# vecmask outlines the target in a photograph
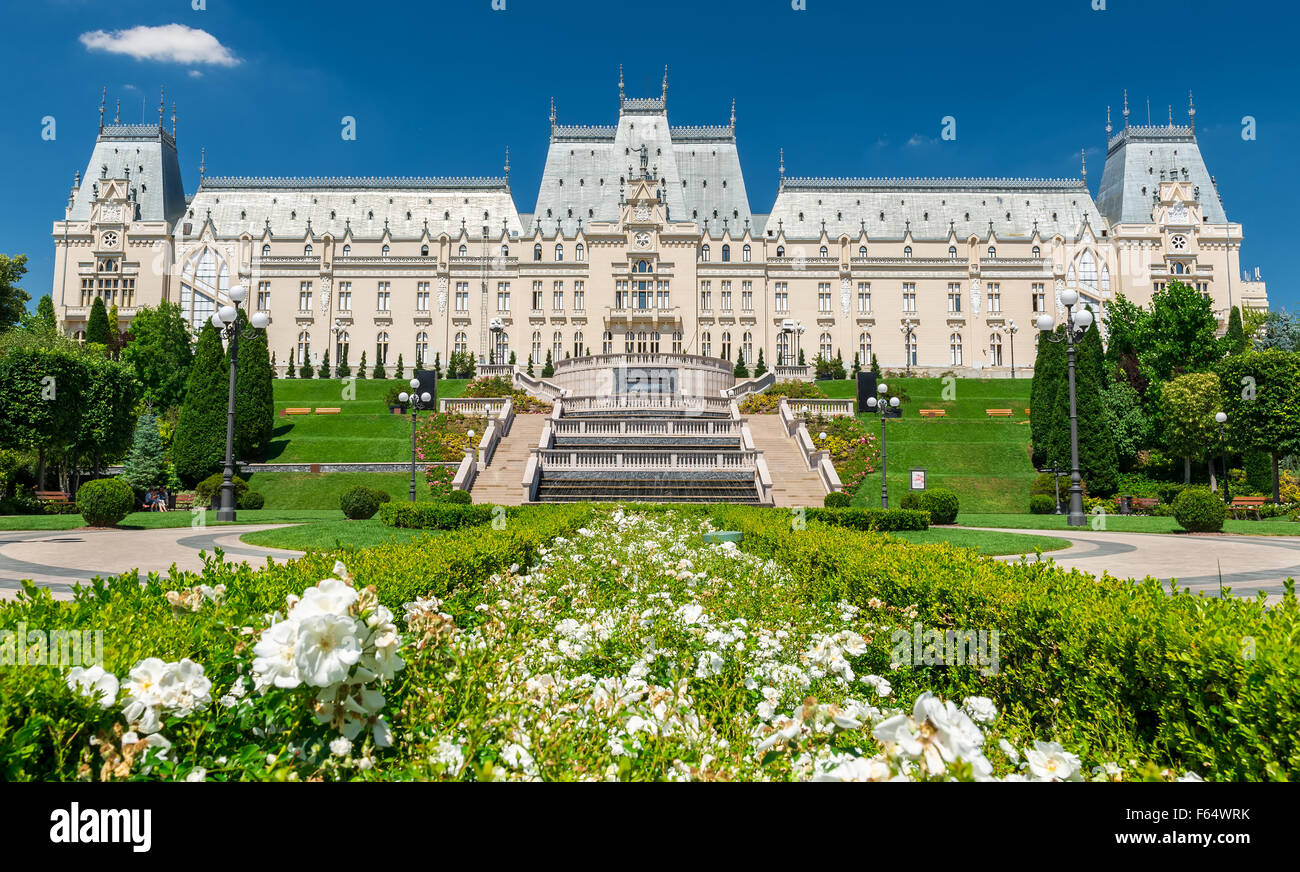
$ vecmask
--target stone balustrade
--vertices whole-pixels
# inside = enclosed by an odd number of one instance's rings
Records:
[[[741,422],[731,419],[668,419],[646,420],[606,419],[566,419],[562,418],[551,423],[551,432],[556,436],[590,435],[599,436],[739,436]]]
[[[785,401],[795,417],[852,417],[855,413],[855,402],[851,399],[808,399],[786,398]]]
[[[717,470],[755,472],[760,453],[754,450],[737,449],[720,451],[712,450],[695,451],[689,450],[603,450],[550,448],[546,449],[531,449],[539,471],[564,470],[600,471],[607,470],[629,471],[648,470]]]

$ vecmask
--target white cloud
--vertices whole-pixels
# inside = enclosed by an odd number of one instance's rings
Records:
[[[915,147],[935,144],[938,140],[915,132],[908,140],[906,144],[910,147]]]
[[[109,32],[97,30],[81,34],[80,40],[89,50],[127,55],[136,59],[189,64],[209,64],[218,66],[231,67],[241,62],[209,32],[177,24],[159,26],[141,26]]]
[[[199,78],[203,75],[202,71],[196,69],[192,69],[188,71],[188,76],[192,78]]]

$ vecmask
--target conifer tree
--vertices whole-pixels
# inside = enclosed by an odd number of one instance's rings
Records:
[[[85,338],[86,344],[107,344],[109,339],[109,327],[107,310],[102,297],[96,296],[92,304],[88,319]]]
[[[757,378],[767,373],[768,369],[765,363],[763,349],[760,347],[754,373]]]
[[[144,490],[167,483],[166,457],[160,436],[156,417],[149,411],[139,417],[135,430],[132,446],[123,466],[122,478],[138,490]]]
[[[228,373],[220,335],[211,322],[207,320],[201,330],[172,446],[172,459],[178,475],[185,484],[193,485],[218,469],[223,462],[228,398]]]
[[[264,460],[269,447],[274,424],[274,405],[272,375],[265,331],[248,329],[245,311],[240,308],[238,326],[242,332],[239,343],[236,387],[235,428],[233,448],[236,460]],[[230,364],[228,351],[225,365]]]

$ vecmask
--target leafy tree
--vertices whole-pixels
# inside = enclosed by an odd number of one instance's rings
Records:
[[[244,309],[239,309],[239,328],[242,332],[239,343],[236,387],[235,424],[233,447],[235,458],[239,460],[264,460],[269,449],[274,423],[273,375],[268,354],[266,331],[248,329]],[[225,367],[229,367],[229,348],[225,360]]]
[[[1122,471],[1130,469],[1138,451],[1149,445],[1152,437],[1152,424],[1143,411],[1141,400],[1137,392],[1128,382],[1121,380],[1110,383],[1101,393],[1102,406],[1107,426],[1115,443],[1117,460]]]
[[[221,467],[224,457],[228,394],[228,372],[221,336],[209,320],[201,330],[172,447],[172,459],[178,475],[185,484],[193,485]]]
[[[191,334],[179,305],[163,302],[156,308],[146,307],[139,310],[131,325],[132,341],[122,350],[121,359],[132,367],[142,387],[144,400],[156,409],[164,410],[182,404],[185,388],[193,362]]]
[[[1285,310],[1270,311],[1262,324],[1261,335],[1255,343],[1259,350],[1268,350],[1273,349],[1291,352],[1300,351],[1300,314],[1291,314]]]
[[[322,357],[317,373],[318,379],[328,379],[332,376],[329,358],[329,349],[327,347]]]
[[[5,330],[19,323],[26,311],[26,305],[30,299],[29,295],[17,286],[26,272],[27,257],[23,255],[12,257],[0,254],[0,330]]]
[[[73,443],[79,428],[83,393],[87,380],[86,355],[79,353],[74,344],[59,337],[10,331],[0,356],[0,448],[35,450],[38,456],[37,488],[44,488],[47,456],[50,450]]]
[[[1188,284],[1172,280],[1165,290],[1153,294],[1148,315],[1140,321],[1135,344],[1140,350],[1140,365],[1143,375],[1150,379],[1166,381],[1178,373],[1205,371],[1221,357],[1220,343],[1216,336],[1217,322],[1208,299]]]
[[[1240,307],[1233,306],[1231,312],[1228,327],[1223,340],[1223,353],[1228,354],[1240,354],[1249,349],[1251,344],[1245,333]]]
[[[149,411],[139,417],[135,430],[131,449],[125,461],[121,477],[138,490],[145,490],[168,483],[166,456],[159,433],[157,418]]]
[[[139,386],[130,365],[95,355],[87,360],[87,382],[83,393],[79,427],[74,441],[73,462],[78,455],[89,457],[93,468],[98,469],[119,458],[130,447],[139,396]]]
[[[1126,358],[1136,361],[1138,336],[1141,332],[1148,313],[1130,300],[1123,293],[1118,293],[1112,302],[1108,305],[1103,319],[1106,327],[1108,342],[1105,358],[1113,371],[1121,369]]]
[[[1217,369],[1223,396],[1223,411],[1228,415],[1227,428],[1230,442],[1239,450],[1265,452],[1272,458],[1273,500],[1277,501],[1280,495],[1279,462],[1284,455],[1300,452],[1300,355],[1276,349],[1230,356],[1221,361]]]
[[[1209,461],[1218,442],[1218,427],[1214,417],[1223,405],[1219,378],[1211,372],[1185,374],[1174,378],[1165,383],[1161,391],[1161,406],[1164,441],[1170,453],[1184,458],[1184,484],[1190,484],[1192,459],[1205,457],[1213,480],[1213,465]]]
[[[759,350],[754,372],[755,377],[761,376],[767,373],[768,369],[764,359],[764,353],[762,347]]]
[[[102,297],[97,296],[94,300],[89,314],[85,336],[86,344],[92,344],[107,345],[109,340],[109,324],[107,310]]]
[[[123,345],[123,333],[117,305],[115,303],[109,308],[107,317],[108,323],[108,334],[106,346],[108,355],[114,359],[118,359]]]
[[[551,378],[554,374],[555,370],[552,358],[552,353],[548,350],[546,354],[545,363],[542,372],[542,378]]]
[[[41,297],[38,303],[37,310],[37,314],[40,324],[50,333],[56,332],[57,328],[57,319],[51,295],[47,294]]]
[[[749,372],[744,360],[743,351],[738,351],[736,363],[732,374],[737,378],[749,378]]]

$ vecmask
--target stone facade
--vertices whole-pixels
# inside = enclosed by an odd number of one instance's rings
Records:
[[[315,364],[328,347],[332,364],[383,363],[390,373],[400,353],[407,368],[462,350],[485,362],[562,360],[587,354],[678,353],[755,362],[761,348],[768,366],[823,354],[899,367],[998,375],[1011,370],[1013,329],[1021,331],[1017,365],[1032,364],[1037,314],[1063,315],[1056,295],[1069,286],[1100,311],[1119,292],[1142,304],[1167,281],[1181,279],[1208,294],[1225,327],[1228,306],[1267,307],[1263,281],[1239,279],[1242,226],[1228,220],[1196,143],[1194,124],[1107,129],[1107,156],[1097,201],[1081,179],[787,178],[782,155],[777,197],[769,214],[751,213],[738,156],[734,107],[728,125],[684,128],[668,124],[667,79],[661,98],[631,99],[620,90],[616,125],[559,126],[552,108],[550,146],[533,213],[518,212],[508,172],[500,178],[217,178],[204,175],[194,195],[182,194],[174,135],[148,125],[106,125],[53,233],[57,250],[53,294],[62,329],[80,335],[95,295],[116,304],[125,327],[139,307],[174,301],[200,326],[238,282],[248,287],[250,308],[270,314],[269,343],[282,373],[289,356]]]

